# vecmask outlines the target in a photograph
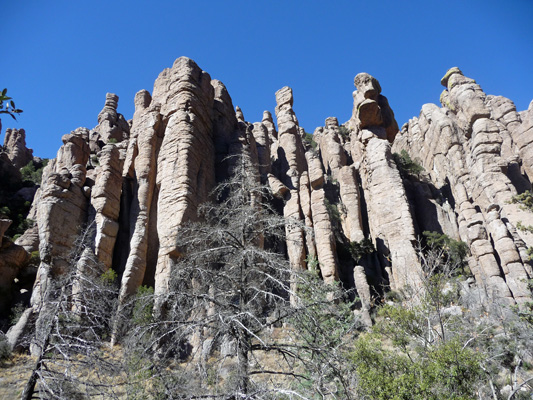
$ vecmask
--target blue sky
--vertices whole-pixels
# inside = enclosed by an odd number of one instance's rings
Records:
[[[133,116],[133,95],[140,89],[152,90],[156,76],[180,56],[188,56],[213,77],[224,82],[234,102],[242,108],[246,119],[251,122],[261,120],[263,110],[275,111],[275,90],[287,85],[294,89],[294,108],[301,125],[310,133],[329,116],[337,116],[341,123],[350,118],[352,106],[353,77],[360,72],[368,72],[378,79],[400,126],[413,116],[417,116],[423,103],[438,103],[441,90],[440,79],[451,66],[459,66],[467,76],[476,79],[486,93],[506,96],[513,100],[519,110],[526,109],[533,98],[533,0],[363,1],[229,1],[51,0],[3,1],[0,29],[1,55],[0,90],[5,86],[23,112],[15,123],[9,116],[2,116],[3,131],[9,127],[26,129],[28,144],[37,156],[54,157],[61,143],[61,136],[80,126],[94,128],[107,91],[119,94],[119,111],[128,119]]]

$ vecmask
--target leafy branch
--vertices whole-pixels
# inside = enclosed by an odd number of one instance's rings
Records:
[[[16,106],[14,102],[11,97],[7,96],[7,90],[8,89],[4,88],[1,93],[0,96],[0,114],[9,114],[15,121],[16,119],[15,114],[19,114],[23,112],[23,110],[16,108]],[[4,102],[6,103],[4,106]]]

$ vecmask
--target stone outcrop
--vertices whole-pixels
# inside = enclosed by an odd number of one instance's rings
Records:
[[[320,127],[316,129],[313,135],[314,139],[317,144],[326,173],[331,176],[333,180],[338,180],[341,168],[347,165],[348,156],[345,149],[342,144],[338,130],[338,122],[336,118],[330,118],[326,119],[326,125],[324,128]]]
[[[527,143],[528,122],[522,118],[510,100],[497,96],[487,96],[473,79],[465,77],[458,67],[454,67],[447,71],[440,83],[446,88],[441,97],[441,107],[432,104],[424,105],[419,116],[409,121],[396,138],[393,149],[398,152],[404,150],[420,161],[430,176],[431,182],[438,188],[448,188],[449,192],[445,202],[457,217],[459,237],[470,246],[471,254],[470,267],[480,285],[484,286],[490,297],[502,298],[509,303],[528,301],[532,296],[525,283],[533,275],[524,249],[533,244],[531,233],[517,229],[521,224],[527,226],[533,223],[531,214],[512,202],[514,196],[531,188],[527,159]],[[528,180],[524,177],[519,169],[521,163]]]
[[[361,166],[362,186],[367,199],[368,215],[374,216],[369,220],[371,236],[374,240],[383,265],[388,273],[391,287],[396,290],[406,286],[421,287],[422,271],[415,248],[417,243],[413,221],[406,195],[399,172],[393,161],[389,142],[374,136],[368,142],[365,148],[365,158]]]
[[[95,239],[94,252],[98,259],[107,269],[112,267],[112,260],[113,250],[119,227],[118,221],[120,209],[120,204],[122,184],[122,170],[125,152],[122,145],[122,150],[118,145],[108,144],[97,154],[99,164],[95,169],[93,174],[94,178],[94,184],[91,190],[91,213],[94,208]]]
[[[409,286],[417,288],[421,286],[422,271],[416,250],[417,238],[407,196],[397,167],[393,160],[390,143],[394,140],[397,132],[397,123],[385,97],[381,95],[381,88],[378,81],[368,74],[362,73],[355,76],[354,83],[357,90],[353,93],[354,103],[352,117],[347,124],[351,129],[351,154],[360,174],[362,188],[365,193],[369,225],[369,233],[377,249],[381,266],[387,273],[391,288],[398,289]]]
[[[284,87],[276,92],[276,115],[278,126],[278,143],[276,164],[274,166],[275,171],[279,174],[279,179],[289,190],[285,198],[286,202],[283,211],[283,215],[289,222],[286,226],[287,252],[292,269],[305,269],[305,241],[303,229],[299,223],[304,219],[302,213],[300,205],[300,179],[302,174],[307,168],[303,144],[299,132],[299,123],[292,108],[293,100],[292,88]]]
[[[128,138],[130,128],[127,122],[123,116],[117,112],[118,102],[119,99],[117,95],[112,93],[107,93],[104,107],[98,116],[98,124],[91,133],[91,142],[103,141],[103,143],[108,143],[110,139],[112,139],[118,142]]]
[[[39,248],[41,260],[29,310],[13,332],[23,332],[23,325],[38,308],[46,281],[70,269],[83,270],[83,257],[74,264],[69,254],[80,231],[91,235],[92,252],[103,270],[113,268],[120,278],[120,303],[124,305],[142,284],[155,287],[155,294],[164,295],[168,290],[174,261],[181,255],[176,241],[179,227],[198,218],[198,206],[209,199],[214,185],[231,177],[238,159],[244,160],[242,166],[273,190],[273,206],[287,218],[285,252],[293,271],[318,265],[321,278],[330,283],[338,282],[357,291],[363,324],[371,325],[370,312],[376,297],[389,289],[421,288],[424,277],[418,245],[424,231],[435,231],[468,243],[471,253],[468,263],[477,283],[489,297],[513,304],[531,300],[525,281],[533,276],[526,249],[533,244],[533,234],[519,228],[533,224],[533,215],[512,202],[515,195],[531,189],[533,169],[533,105],[520,113],[509,99],[484,94],[478,84],[454,67],[442,78],[441,106],[428,104],[399,131],[394,115],[377,79],[365,73],[356,75],[352,117],[341,126],[335,117],[326,118],[324,126],[315,129],[312,141],[299,124],[293,108],[293,90],[287,86],[276,92],[275,123],[271,113],[265,110],[261,122],[247,122],[243,110],[234,106],[226,87],[184,56],[158,76],[152,94],[143,89],[134,96],[135,112],[129,123],[118,111],[118,96],[108,93],[95,129],[80,128],[65,136],[56,158],[44,169],[42,186],[35,195],[29,217],[37,223],[16,241],[23,257]],[[12,150],[0,152],[0,177],[21,179],[15,163],[25,165],[31,160],[31,152],[25,151],[24,130],[11,130],[5,144]],[[395,154],[403,150],[426,169],[416,177],[398,167]],[[374,253],[354,256],[352,250],[363,243],[373,243]],[[0,234],[8,223],[0,219]],[[18,274],[4,274],[11,281]]]
[[[196,219],[198,205],[207,200],[215,182],[214,169],[214,147],[212,133],[211,111],[213,107],[214,91],[210,76],[199,68],[191,59],[181,58],[176,61],[171,69],[166,69],[160,74],[155,83],[152,102],[161,104],[162,119],[165,126],[162,142],[158,152],[156,183],[159,187],[158,204],[157,229],[159,238],[159,251],[155,284],[155,293],[161,293],[167,290],[172,258],[177,257],[176,239],[177,229],[180,224],[189,220]]]
[[[354,79],[354,84],[357,90],[353,92],[354,103],[350,125],[362,129],[370,127],[381,126],[385,129],[385,138],[392,143],[398,131],[398,126],[394,117],[394,114],[388,103],[387,98],[381,95],[381,87],[377,79],[366,73],[359,73]]]
[[[62,137],[63,145],[59,150],[56,159],[50,161],[44,170],[41,191],[37,208],[37,223],[39,235],[39,250],[41,261],[38,272],[36,284],[32,298],[32,304],[37,307],[42,294],[39,289],[41,284],[47,279],[51,279],[56,275],[61,274],[71,268],[70,254],[81,227],[86,223],[88,204],[87,192],[85,188],[86,172],[86,166],[89,156],[88,138],[89,130],[80,128]]]
[[[156,246],[150,246],[150,237],[156,244],[158,237],[156,223],[157,215],[151,210],[157,210],[157,203],[158,193],[156,187],[156,171],[157,151],[161,144],[163,135],[160,111],[160,104],[152,103],[147,92],[143,91],[136,94],[136,98],[148,99],[142,102],[137,102],[133,122],[132,137],[131,141],[133,145],[128,148],[129,161],[124,167],[124,175],[126,179],[137,179],[137,191],[133,201],[135,205],[130,219],[133,230],[129,244],[129,251],[122,278],[120,296],[121,304],[142,285],[147,267],[155,270],[154,262],[157,257]]]
[[[24,129],[6,129],[4,143],[4,150],[7,154],[12,163],[15,168],[19,169],[27,165],[31,161],[33,160],[33,150],[26,147],[26,135]]]
[[[361,201],[359,189],[359,180],[354,167],[350,165],[345,165],[340,169],[338,177],[340,192],[340,198],[344,207],[345,219],[344,217],[343,224],[344,232],[347,238],[351,241],[359,242],[365,238],[364,234],[362,217],[361,212]]]

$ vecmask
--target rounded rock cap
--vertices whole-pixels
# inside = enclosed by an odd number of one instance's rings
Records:
[[[449,79],[453,74],[458,73],[462,75],[463,75],[462,71],[457,67],[451,67],[441,79],[441,85],[445,87],[447,87],[447,84]]]
[[[377,92],[377,94],[380,94],[382,90],[378,80],[371,75],[365,72],[361,72],[354,77],[354,86],[360,91],[365,83],[370,81],[372,85]]]

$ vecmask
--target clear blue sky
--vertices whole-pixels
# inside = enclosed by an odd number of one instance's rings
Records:
[[[97,116],[104,104],[106,91],[120,95],[119,110],[127,119],[132,118],[134,94],[141,89],[152,91],[154,79],[179,56],[189,56],[213,77],[225,83],[235,105],[239,105],[250,122],[261,120],[263,110],[274,111],[276,90],[286,85],[293,87],[295,99],[294,108],[301,125],[310,133],[329,116],[337,116],[341,123],[351,117],[353,78],[358,72],[367,72],[378,78],[400,125],[418,114],[424,102],[438,103],[441,91],[440,78],[451,66],[459,66],[467,76],[476,79],[486,93],[506,96],[512,99],[520,110],[526,109],[533,98],[533,0],[430,0],[330,1],[186,1],[94,0],[6,1],[1,4],[1,56],[0,89],[4,87],[24,112],[15,123],[9,116],[2,116],[3,130],[9,127],[26,129],[28,145],[41,157],[54,157],[61,143],[61,136],[80,126],[92,128],[97,124]]]

